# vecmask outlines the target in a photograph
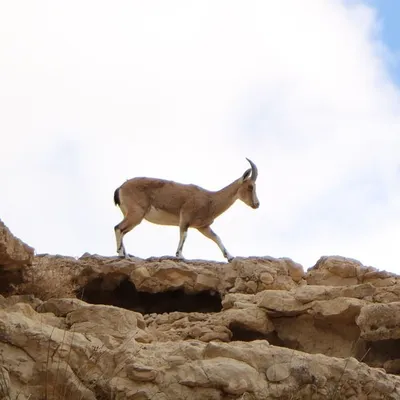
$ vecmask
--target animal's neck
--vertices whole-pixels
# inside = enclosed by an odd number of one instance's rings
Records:
[[[233,205],[237,198],[237,193],[240,187],[237,180],[236,180],[230,184],[222,189],[213,193],[214,212],[216,217],[224,212]]]

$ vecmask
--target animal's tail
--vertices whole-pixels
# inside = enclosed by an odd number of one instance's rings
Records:
[[[114,193],[114,201],[115,205],[118,205],[119,207],[120,203],[119,190],[121,188],[117,188]]]

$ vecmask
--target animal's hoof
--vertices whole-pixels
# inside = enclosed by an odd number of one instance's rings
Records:
[[[227,259],[227,260],[229,263],[233,261],[234,259],[234,257],[230,257],[228,258]]]
[[[117,254],[119,258],[125,258],[127,256],[127,252],[126,254],[125,250],[121,249],[117,251]]]
[[[118,258],[122,260],[124,259],[127,260],[131,260],[135,257],[129,254],[121,254],[123,255],[118,255]]]

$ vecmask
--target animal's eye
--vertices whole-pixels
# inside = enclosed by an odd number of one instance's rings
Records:
[[[251,185],[249,185],[248,188],[249,191],[251,191],[255,188]]]

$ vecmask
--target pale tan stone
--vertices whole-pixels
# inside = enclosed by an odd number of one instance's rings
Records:
[[[399,338],[400,284],[396,275],[370,267],[365,267],[358,261],[341,257],[323,257],[305,275],[301,266],[287,258],[258,257],[236,258],[232,263],[218,263],[202,260],[178,260],[172,257],[124,260],[114,257],[84,254],[80,259],[60,256],[41,255],[34,258],[31,272],[35,274],[50,270],[62,272],[75,290],[69,293],[98,303],[107,302],[138,310],[144,314],[105,304],[92,304],[66,296],[36,297],[29,294],[7,297],[0,296],[0,383],[11,399],[41,399],[48,384],[54,392],[49,398],[94,399],[99,396],[106,398],[166,400],[175,399],[211,400],[238,399],[242,400],[293,399],[325,399],[333,396],[337,399],[400,399],[400,377],[392,375],[400,372],[396,346]],[[193,312],[178,311],[179,307],[188,305]],[[163,304],[170,312],[163,313]]]
[[[0,219],[0,266],[5,267],[10,265],[14,266],[19,265],[28,265],[32,264],[34,253],[34,249],[23,242],[12,234],[5,224]]]
[[[271,285],[273,283],[274,279],[273,275],[268,272],[264,272],[260,274],[260,280],[263,284],[267,285]]]
[[[341,286],[348,285],[355,285],[359,283],[359,279],[360,271],[363,267],[359,261],[348,258],[336,256],[332,256],[328,257],[321,257],[317,262],[315,266],[309,270],[305,276],[308,284],[317,285]]]
[[[311,285],[306,285],[298,287],[295,291],[295,298],[299,301],[303,303],[307,303],[316,300],[328,300],[333,299],[338,297],[342,297],[357,298],[362,299],[366,297],[373,296],[376,292],[376,288],[372,284],[369,283],[365,284],[346,286],[333,286]]]
[[[306,382],[315,382],[319,393],[330,393],[339,387],[338,395],[341,399],[346,393],[354,398],[354,392],[362,399],[367,383],[373,381],[377,385],[371,386],[370,393],[396,400],[400,393],[400,378],[390,375],[352,359],[348,360],[328,357],[321,354],[311,355],[294,350],[271,346],[264,340],[247,343],[203,343],[198,341],[156,342],[143,345],[131,340],[111,349],[104,345],[95,329],[90,335],[55,328],[37,321],[31,311],[24,315],[20,310],[0,311],[0,351],[8,351],[4,366],[7,385],[20,392],[20,398],[42,394],[43,387],[37,385],[36,369],[45,368],[48,381],[54,384],[58,370],[61,385],[69,384],[73,398],[96,399],[91,383],[96,382],[96,390],[110,397],[111,393],[119,398],[158,398],[220,399],[229,396],[266,400],[270,398],[282,398],[285,392],[287,396],[301,395],[305,399],[310,398]],[[345,382],[352,382],[351,386],[339,385],[341,379]],[[273,385],[268,384],[268,380],[275,381]],[[22,376],[22,361],[25,369]],[[48,348],[52,355],[48,358]]]
[[[298,263],[292,262],[290,263],[288,263],[288,269],[290,277],[296,282],[299,282],[304,278],[305,274],[303,267]]]
[[[266,374],[267,378],[270,382],[278,382],[282,381],[286,379],[290,376],[290,364],[286,363],[278,363],[271,365],[267,370]]]
[[[157,375],[157,371],[150,367],[135,363],[131,363],[133,364],[128,364],[126,367],[127,376],[131,379],[138,381],[142,381],[144,382],[149,381],[153,381],[156,379]]]
[[[112,306],[98,305],[87,305],[86,307],[82,307],[70,312],[66,317],[66,321],[74,332],[79,332],[101,338],[105,341],[107,337],[113,337],[108,342],[109,346],[117,345],[127,339],[134,339],[139,332],[145,328],[145,324],[142,314]]]
[[[283,290],[267,290],[259,294],[258,298],[259,298],[258,306],[266,310],[267,313],[274,314],[279,314],[288,316],[292,316],[297,315],[302,313],[306,310],[311,307],[311,304],[304,304],[298,301],[293,294]]]
[[[74,298],[55,298],[48,300],[40,305],[37,309],[38,312],[50,312],[60,317],[65,317],[69,313],[83,307],[85,307],[89,304],[81,300]]]
[[[393,302],[395,303],[383,304],[370,304],[363,307],[356,321],[361,331],[361,337],[366,340],[373,341],[392,339],[400,339],[400,302]]]

